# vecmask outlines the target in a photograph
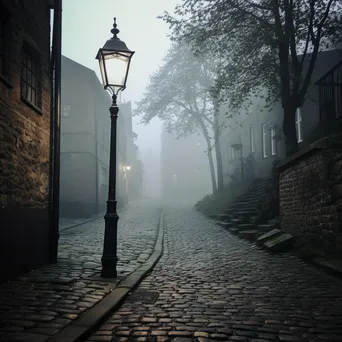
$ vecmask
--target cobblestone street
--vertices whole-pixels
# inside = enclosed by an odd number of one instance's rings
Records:
[[[0,341],[44,341],[78,318],[83,312],[92,307],[111,291],[116,284],[102,281],[95,277],[100,276],[104,229],[104,219],[100,218],[94,221],[62,231],[59,242],[59,255],[58,264],[44,266],[17,279],[0,285]],[[118,277],[117,282],[125,276],[135,270],[147,259],[154,249],[154,244],[157,237],[159,219],[161,210],[156,203],[148,202],[138,202],[131,205],[119,213],[118,244],[118,255],[120,260],[118,264]]]
[[[92,341],[146,341],[168,341],[172,340],[180,342],[196,341],[203,342],[210,340],[263,342],[270,341],[342,341],[342,294],[340,281],[305,263],[292,254],[271,255],[252,244],[229,233],[192,209],[183,209],[169,208],[166,212],[164,243],[164,254],[150,275],[146,277],[135,291],[155,291],[160,295],[155,302],[148,304],[127,298],[123,305],[87,340]]]

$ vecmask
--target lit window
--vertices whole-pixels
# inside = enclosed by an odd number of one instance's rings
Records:
[[[21,75],[21,94],[22,98],[35,106],[40,107],[38,83],[38,62],[36,53],[29,47],[25,46],[23,50],[22,60]]]
[[[276,155],[276,139],[275,141],[276,132],[275,128],[272,128],[271,131],[271,151],[272,155]]]
[[[262,146],[263,154],[263,158],[266,158],[267,156],[267,135],[266,124],[262,124]]]
[[[297,108],[295,120],[296,128],[297,138],[297,142],[299,143],[303,141],[302,136],[302,117],[301,108]]]
[[[252,124],[250,127],[250,140],[251,152],[253,153],[255,152],[254,139],[254,127]]]

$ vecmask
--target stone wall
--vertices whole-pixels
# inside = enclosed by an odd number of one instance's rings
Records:
[[[50,14],[45,0],[34,1],[2,1],[11,13],[12,17],[8,23],[6,33],[9,43],[7,52],[9,57],[5,75],[0,75],[0,203],[5,206],[36,207],[46,207],[48,202],[49,146],[50,97],[49,62],[50,38]],[[39,53],[40,67],[38,71],[40,75],[40,86],[42,91],[41,100],[41,108],[34,108],[21,100],[20,87],[20,78],[23,41],[31,46]]]
[[[46,0],[29,1],[25,0],[1,0],[4,7],[0,7],[0,15],[8,10],[11,16],[7,23],[5,36],[8,43],[6,47],[6,68],[0,72],[0,243],[0,281],[14,277],[48,262],[49,244],[48,206],[49,171],[50,91],[49,66],[50,44],[50,12]],[[20,84],[23,43],[29,45],[35,52],[37,59],[37,71],[38,89],[42,92],[36,107],[26,102],[21,97]]]
[[[297,248],[301,250],[310,250],[342,257],[342,172],[342,145],[338,144],[339,139],[330,137],[317,142],[278,165],[279,175],[280,219],[283,230],[295,236]]]

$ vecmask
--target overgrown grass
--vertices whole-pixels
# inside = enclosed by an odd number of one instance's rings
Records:
[[[195,208],[200,212],[207,216],[223,213],[236,198],[246,192],[251,183],[245,182],[233,185],[232,185],[218,193],[206,196],[199,201],[195,204]]]

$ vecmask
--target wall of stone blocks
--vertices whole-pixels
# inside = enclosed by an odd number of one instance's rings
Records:
[[[34,207],[38,208],[48,206],[49,152],[50,100],[49,58],[50,48],[50,16],[47,2],[42,0],[33,2],[21,1],[4,1],[4,4],[12,14],[7,33],[9,38],[8,52],[10,56],[6,70],[6,74],[0,76],[0,203],[6,206]],[[20,93],[20,83],[22,48],[24,40],[40,53],[41,73],[42,102],[41,111],[37,111],[22,101]]]
[[[342,148],[337,148],[330,147],[324,148],[310,149],[290,163],[283,166],[279,169],[280,174],[279,178],[280,218],[283,230],[295,236],[296,244],[298,249],[314,250],[328,254],[332,254],[338,256],[342,256],[342,175]]]
[[[23,0],[4,0],[0,2],[4,7],[0,11],[7,9],[12,14],[6,26],[7,50],[6,67],[0,75],[0,205],[0,266],[1,272],[0,281],[14,277],[48,262],[49,244],[48,206],[49,180],[50,126],[50,78],[49,74],[50,42],[50,11],[46,0],[27,1]],[[41,108],[30,106],[21,99],[20,84],[22,57],[22,49],[24,41],[31,46],[39,56],[39,87],[42,91],[40,102]]]

